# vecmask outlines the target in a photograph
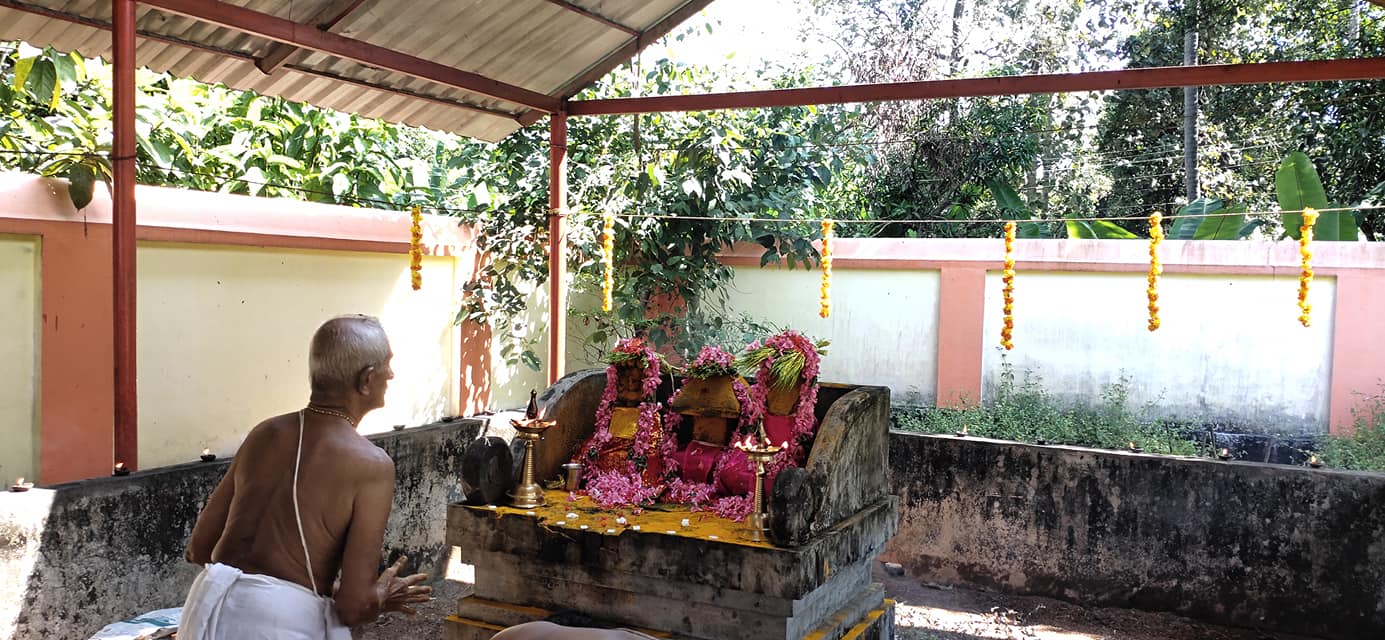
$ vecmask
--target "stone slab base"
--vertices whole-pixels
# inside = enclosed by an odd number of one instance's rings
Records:
[[[818,628],[802,636],[800,640],[894,640],[894,601],[883,599],[883,586],[873,582],[867,589],[832,615]],[[544,609],[511,605],[468,595],[459,601],[459,614],[447,617],[444,622],[443,640],[489,640],[497,633],[507,627],[547,618],[552,612]],[[658,630],[637,629],[649,635],[670,640],[699,640],[693,637]]]

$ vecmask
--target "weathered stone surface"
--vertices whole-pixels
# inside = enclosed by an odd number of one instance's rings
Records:
[[[885,557],[904,565],[913,575],[934,582],[1017,593],[1040,594],[1089,604],[1171,611],[1219,623],[1344,639],[1385,637],[1385,474],[1346,472],[1018,444],[980,439],[893,433],[890,448],[893,487],[901,502],[900,534],[892,540]]]
[[[540,482],[561,476],[561,464],[568,462],[581,443],[588,439],[594,431],[595,415],[605,388],[605,371],[601,369],[589,369],[571,373],[565,376],[539,395],[540,411],[544,418],[557,421],[557,425],[544,432],[542,441],[537,444],[535,460],[535,475]],[[521,456],[516,456],[516,466],[521,463]],[[522,447],[511,450],[522,452]]]
[[[19,493],[0,493],[0,640],[84,639],[106,624],[153,609],[180,606],[197,568],[183,561],[185,545],[199,511],[226,470],[229,459],[208,463],[197,462],[139,472],[127,477],[93,479]],[[473,420],[460,420],[370,437],[396,460],[396,496],[386,535],[386,562],[406,553],[414,570],[430,572],[436,579],[443,575],[451,549],[444,541],[445,505],[461,499],[460,464],[464,447],[476,436],[481,424]]]
[[[509,445],[501,438],[494,436],[483,436],[472,441],[465,450],[462,466],[463,490],[466,502],[473,504],[494,504],[504,500],[507,493],[514,488],[513,459]]]
[[[768,527],[769,538],[776,546],[787,547],[799,546],[811,539],[812,527],[826,491],[825,478],[820,472],[810,472],[802,468],[790,467],[781,471],[776,478],[767,502],[770,515]]]
[[[488,553],[503,553],[519,558],[533,558],[556,565],[585,565],[601,571],[614,571],[794,599],[800,598],[827,580],[833,567],[844,567],[877,555],[896,528],[896,503],[892,497],[883,499],[817,536],[804,546],[790,549],[757,547],[726,542],[630,531],[614,536],[590,530],[549,529],[536,525],[533,518],[518,516],[497,517],[492,511],[453,504],[448,511],[448,542],[458,547],[461,561],[474,564]],[[483,574],[477,570],[478,594],[482,594]]]
[[[815,528],[825,529],[861,510],[889,493],[887,480],[890,392],[887,387],[868,386],[846,387],[839,385],[823,385],[819,395],[819,410],[826,407],[826,414],[819,416],[820,424],[806,466],[809,471],[821,473],[825,479],[826,492],[815,520]],[[834,398],[840,390],[846,393]]]

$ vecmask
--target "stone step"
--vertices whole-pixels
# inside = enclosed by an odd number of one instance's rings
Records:
[[[885,601],[883,584],[879,583],[871,583],[869,587],[828,617],[826,621],[816,629],[803,636],[803,640],[865,640],[866,634],[879,624],[879,619],[888,611],[891,622],[893,618],[893,601]],[[883,639],[889,640],[891,636],[887,635]]]

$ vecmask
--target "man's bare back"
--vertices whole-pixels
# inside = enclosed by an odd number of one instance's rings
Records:
[[[393,498],[394,464],[386,453],[355,432],[362,416],[382,406],[392,372],[389,363],[392,356],[383,329],[374,318],[357,316],[332,319],[315,333],[310,351],[311,396],[305,409],[267,419],[251,431],[199,517],[188,546],[187,560],[200,565],[215,563],[297,584],[332,598],[340,622],[354,626],[374,619],[384,611],[413,612],[409,604],[428,600],[431,588],[416,585],[428,576],[419,574],[399,579],[404,557],[377,576],[384,533]]]
[[[251,432],[236,457],[237,464],[227,473],[234,473],[234,492],[225,526],[209,560],[231,565],[246,571],[284,579],[311,589],[292,499],[293,473],[300,414],[296,412],[267,419]],[[340,419],[305,411],[302,456],[299,468],[298,505],[319,594],[331,596],[332,580],[339,571],[346,534],[358,498],[364,493],[393,494],[394,465],[387,455]]]

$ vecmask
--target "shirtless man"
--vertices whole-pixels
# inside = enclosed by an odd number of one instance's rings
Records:
[[[377,576],[384,533],[393,498],[395,469],[389,456],[354,430],[364,415],[383,405],[388,381],[393,377],[388,339],[378,320],[365,316],[344,316],[325,322],[312,337],[309,359],[311,394],[305,409],[270,418],[252,429],[196,522],[186,554],[187,561],[205,566],[189,593],[179,633],[180,640],[350,639],[348,626],[364,625],[388,610],[412,614],[410,604],[429,600],[432,588],[417,585],[427,578],[422,574],[398,578],[405,557]]]

